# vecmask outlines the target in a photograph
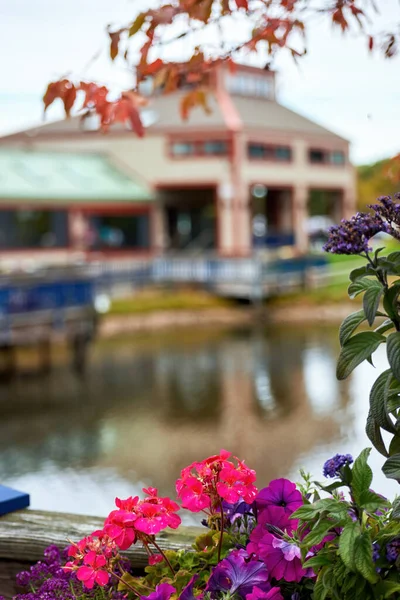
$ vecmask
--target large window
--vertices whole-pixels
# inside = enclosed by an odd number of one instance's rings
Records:
[[[90,249],[107,249],[111,250],[126,249],[145,249],[150,247],[150,235],[149,214],[142,214],[136,215],[128,214],[115,216],[109,215],[89,215],[90,233]]]
[[[229,145],[227,141],[223,140],[207,140],[203,141],[171,141],[170,148],[171,154],[175,157],[206,156],[223,156],[228,154],[229,150]]]
[[[250,142],[248,145],[248,155],[249,159],[260,160],[266,160],[282,162],[290,162],[292,158],[292,152],[290,146],[276,145],[269,145],[260,143],[256,143]]]
[[[311,164],[315,164],[330,165],[328,164],[337,165],[344,165],[346,162],[346,154],[342,151],[333,151],[315,148],[311,148],[309,151],[309,161]]]
[[[0,210],[0,248],[4,249],[35,248],[55,248],[66,247],[68,244],[68,217],[66,211],[34,210],[17,209],[15,210]]]

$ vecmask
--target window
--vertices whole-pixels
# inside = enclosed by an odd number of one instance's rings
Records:
[[[326,158],[326,154],[324,151],[320,150],[311,149],[309,152],[309,161],[313,164],[323,164],[327,162]]]
[[[331,161],[333,164],[337,164],[342,165],[345,163],[345,153],[341,151],[333,151],[331,154]]]
[[[248,157],[251,159],[268,160],[282,162],[290,162],[292,157],[292,152],[290,147],[277,145],[277,146],[263,144],[261,143],[252,143],[252,142],[248,144]]]
[[[206,140],[204,141],[172,142],[170,146],[171,154],[176,157],[195,156],[224,156],[228,154],[229,148],[228,142],[223,140]]]
[[[260,97],[272,99],[273,95],[273,87],[271,77],[264,74],[259,75],[251,73],[240,73],[234,74],[228,73],[226,76],[226,88],[231,93],[246,96]]]
[[[100,249],[136,249],[148,248],[150,245],[150,235],[149,216],[145,214],[136,215],[128,214],[115,216],[111,215],[91,215],[89,219],[91,234],[91,249],[95,250]]]
[[[0,210],[0,248],[18,249],[19,248],[58,248],[68,246],[68,221],[66,211],[35,210],[17,209],[17,210]]]
[[[171,151],[172,149],[172,154],[178,156],[190,155],[194,155],[196,152],[196,148],[194,143],[192,142],[177,142],[172,144]]]
[[[313,164],[338,165],[344,165],[346,161],[346,154],[342,151],[333,151],[318,149],[309,149],[309,162]]]
[[[204,151],[204,154],[211,155],[226,155],[228,150],[227,145],[227,143],[223,141],[211,141],[209,142],[205,142],[203,147]]]

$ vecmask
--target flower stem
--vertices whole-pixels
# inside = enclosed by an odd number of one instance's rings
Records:
[[[171,571],[173,576],[175,576],[175,572],[169,560],[164,552],[159,546],[156,542],[155,540],[152,540],[153,545],[155,546],[158,551],[163,557]]]
[[[220,562],[221,558],[222,544],[223,540],[224,526],[225,526],[224,519],[224,514],[222,501],[220,501],[221,520],[220,527],[220,534],[218,546],[218,563]]]
[[[130,590],[138,597],[142,596],[141,595],[135,588],[125,581],[118,575],[114,572],[111,572],[112,575],[116,577],[119,581],[123,583],[123,585],[127,587]]]

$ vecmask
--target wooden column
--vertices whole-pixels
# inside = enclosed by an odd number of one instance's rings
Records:
[[[302,253],[306,252],[308,248],[308,237],[306,229],[306,223],[308,216],[308,209],[307,205],[308,201],[308,189],[304,186],[295,186],[293,193],[293,226],[295,237],[295,249]]]

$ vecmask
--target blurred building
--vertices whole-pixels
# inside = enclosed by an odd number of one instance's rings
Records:
[[[68,252],[78,249],[104,256],[122,253],[148,255],[177,251],[192,253],[209,251],[224,256],[249,256],[255,244],[263,248],[290,248],[299,254],[307,249],[316,216],[324,216],[333,222],[351,215],[355,208],[355,172],[349,160],[349,141],[279,104],[275,95],[275,73],[267,69],[239,66],[233,73],[223,65],[209,82],[209,114],[196,107],[186,122],[180,118],[179,103],[187,89],[165,96],[152,89],[152,80],[147,81],[142,92],[154,93],[144,113],[147,130],[145,139],[139,139],[121,124],[115,125],[106,136],[99,133],[97,120],[76,118],[51,123],[0,138],[0,251],[24,249],[46,251],[62,247]],[[41,235],[23,235],[13,230],[32,226],[20,223],[37,221]]]

